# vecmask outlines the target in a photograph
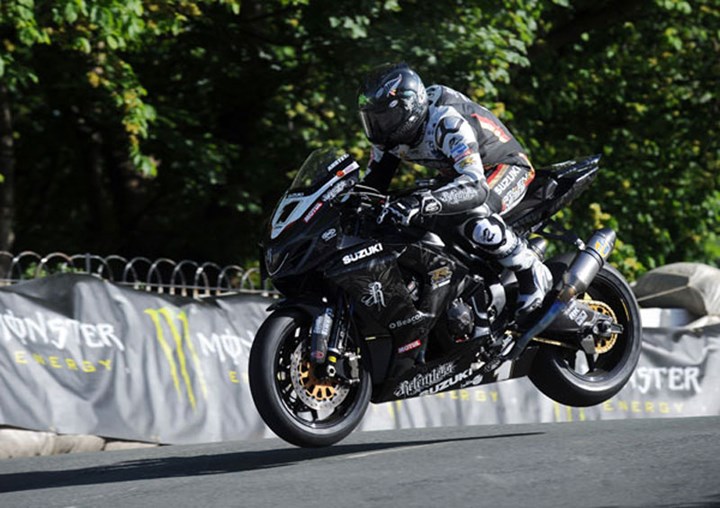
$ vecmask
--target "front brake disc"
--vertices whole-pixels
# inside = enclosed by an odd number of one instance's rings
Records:
[[[304,355],[301,343],[293,353],[291,359],[291,370],[290,375],[294,390],[303,403],[311,409],[318,410],[333,410],[344,401],[349,392],[349,388],[340,381],[325,379],[320,379],[315,376],[311,363]]]

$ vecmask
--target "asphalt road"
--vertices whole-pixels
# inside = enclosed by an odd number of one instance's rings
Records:
[[[337,446],[318,450],[297,449],[275,439],[192,446],[181,446],[5,460],[0,462],[0,507],[233,507],[442,507],[697,507],[720,506],[720,417],[613,421],[524,425],[504,425],[355,433]]]

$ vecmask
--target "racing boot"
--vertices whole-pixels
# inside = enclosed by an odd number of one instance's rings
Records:
[[[518,295],[516,311],[516,320],[521,321],[541,307],[545,297],[552,286],[553,281],[551,272],[536,255],[523,241],[519,240],[517,248],[506,257],[498,260],[500,264],[513,271],[518,281]]]
[[[542,262],[536,253],[506,225],[501,216],[494,214],[476,221],[472,233],[472,239],[483,250],[493,257],[504,267],[514,272],[518,281],[518,298],[516,310],[516,320],[521,321],[531,314],[541,306],[544,298],[552,286],[553,281],[551,272]]]

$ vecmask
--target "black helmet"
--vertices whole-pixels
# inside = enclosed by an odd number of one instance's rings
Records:
[[[383,65],[373,70],[367,77],[359,92],[359,110],[365,134],[372,143],[388,148],[403,144],[413,145],[417,141],[427,116],[428,106],[425,88],[419,76],[404,63]]]

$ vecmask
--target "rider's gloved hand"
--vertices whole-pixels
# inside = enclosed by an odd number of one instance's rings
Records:
[[[404,226],[408,226],[414,221],[419,219],[421,211],[421,201],[415,195],[410,195],[408,196],[402,197],[390,202],[387,208],[387,217],[393,222]]]
[[[439,213],[442,208],[440,201],[428,190],[420,190],[406,196],[401,197],[386,204],[377,220],[378,223],[382,223],[386,218],[392,222],[399,225],[408,226],[412,224],[420,224],[425,217]]]

